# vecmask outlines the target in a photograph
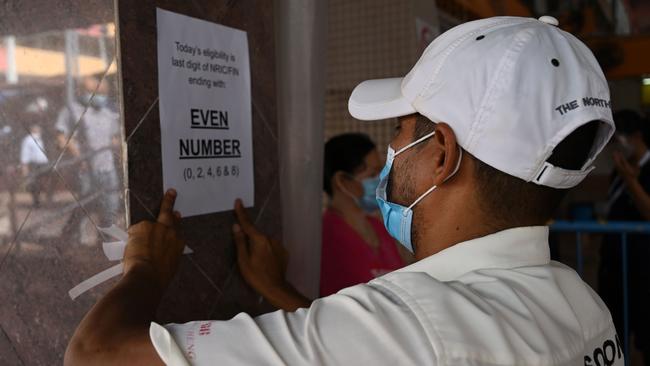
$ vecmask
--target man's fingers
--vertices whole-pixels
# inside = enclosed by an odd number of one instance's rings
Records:
[[[613,154],[614,159],[616,162],[620,161],[620,160],[622,156],[622,154],[620,152],[616,151]]]
[[[616,152],[615,152],[613,156],[614,163],[617,169],[621,170],[624,166],[624,162],[623,164],[624,159],[620,153]]]
[[[241,200],[238,199],[235,203],[235,210],[236,216],[241,228],[244,232],[246,234],[250,236],[257,236],[262,235],[252,223],[246,212]]]
[[[148,234],[150,230],[153,223],[149,221],[142,221],[129,227],[127,230],[129,237],[134,236],[138,236],[144,234]]]
[[[157,222],[162,224],[166,226],[174,226],[175,222],[175,216],[174,218],[173,208],[176,197],[176,190],[170,189],[164,194],[161,205],[159,214],[157,220]]]
[[[274,239],[270,239],[271,246],[274,253],[282,258],[283,262],[288,256],[288,252],[283,246],[280,241]]]
[[[275,254],[280,260],[283,268],[286,270],[288,264],[289,258],[288,252],[282,245],[279,240],[270,239]]]
[[[282,245],[280,241],[274,239],[270,239],[270,241],[273,247],[280,250],[284,251],[284,247]]]
[[[182,216],[179,211],[174,211],[173,214],[174,223],[175,225],[179,225],[182,218]]]
[[[622,155],[619,154],[615,156],[615,163],[619,168],[624,169],[628,169],[628,171],[631,167],[629,163],[627,161]]]
[[[173,247],[172,249],[174,254],[174,257],[180,257],[182,254],[185,245],[183,241],[179,239],[175,230],[171,230],[167,229],[165,233],[165,242],[170,243],[174,246]]]
[[[244,232],[242,230],[240,225],[234,224],[232,228],[233,234],[233,238],[237,249],[238,261],[240,264],[248,259],[248,255],[249,255],[246,237]]]

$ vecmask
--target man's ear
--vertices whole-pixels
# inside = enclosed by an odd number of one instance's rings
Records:
[[[433,161],[434,163],[434,184],[438,186],[442,184],[454,174],[460,158],[460,147],[457,143],[456,137],[454,132],[450,126],[444,122],[436,123],[436,132],[433,137],[434,157]]]

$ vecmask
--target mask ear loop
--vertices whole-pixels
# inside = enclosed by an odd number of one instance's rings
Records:
[[[350,198],[358,205],[359,205],[359,198],[355,196],[350,192],[341,184],[339,184],[339,189],[346,195]],[[353,177],[351,177],[352,179],[356,181],[357,180]],[[347,172],[346,174],[348,174]]]
[[[459,147],[460,154],[459,152],[459,158],[453,171],[448,177],[443,180],[443,184],[445,182],[454,176],[458,171],[459,170],[463,155],[463,150]],[[423,194],[412,204],[407,208],[410,210],[417,204],[438,187],[439,186],[435,185],[432,187]]]
[[[393,159],[403,152],[416,145],[435,135],[436,131],[434,131],[410,143],[405,146],[394,152],[392,159]],[[416,204],[420,201],[428,194],[438,187],[434,186],[417,199],[412,205],[408,207],[409,210]],[[407,212],[403,210],[403,215],[406,216]],[[390,150],[390,145],[389,148]]]
[[[463,150],[461,147],[457,147],[459,148],[459,158],[455,167],[453,171],[448,177],[444,179],[443,183],[452,178],[459,170],[460,166],[463,156]]]
[[[417,140],[412,142],[395,152],[394,157],[395,157],[406,150],[418,144],[431,137],[435,135],[436,131],[433,131],[433,132],[426,135],[422,137]]]

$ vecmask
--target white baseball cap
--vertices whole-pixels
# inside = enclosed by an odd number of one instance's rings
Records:
[[[446,122],[451,126],[461,147],[483,162],[501,171],[529,182],[560,189],[572,187],[580,183],[593,168],[592,163],[610,139],[615,129],[612,116],[608,84],[598,63],[590,50],[574,36],[558,28],[556,19],[545,16],[538,19],[515,17],[496,17],[465,23],[445,32],[430,44],[416,64],[405,77],[365,81],[357,86],[350,97],[348,107],[352,116],[361,120],[377,120],[419,113],[434,122]],[[587,161],[581,170],[569,170],[554,166],[547,162],[555,147],[577,128],[591,121],[601,121],[597,136]]]

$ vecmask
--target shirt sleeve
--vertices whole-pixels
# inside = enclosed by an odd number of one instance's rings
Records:
[[[379,364],[396,365],[435,365],[436,360],[425,332],[409,308],[385,289],[369,285],[358,285],[328,297],[316,300],[309,309],[301,309],[292,313],[278,311],[254,318],[242,313],[228,321],[201,321],[182,324],[167,324],[162,330],[170,335],[176,347],[165,345],[164,336],[151,337],[156,349],[169,350],[178,359],[180,355],[192,365],[249,365],[329,365],[346,364],[369,365]],[[171,359],[169,354],[160,354],[164,360]]]
[[[59,113],[55,126],[57,131],[67,136],[69,134],[70,130],[69,126],[70,114],[68,107],[64,107]]]
[[[27,145],[27,141],[24,137],[21,143],[20,158],[21,165],[22,164],[28,164],[29,162],[29,149]]]
[[[112,137],[118,135],[120,132],[119,118],[120,116],[119,115],[108,108],[104,108],[107,121],[108,124],[109,122],[111,138]]]
[[[20,161],[23,165],[31,163],[44,164],[48,164],[48,157],[42,149],[42,145],[43,143],[41,139],[36,140],[32,135],[28,135],[23,138],[21,144],[20,157]]]

